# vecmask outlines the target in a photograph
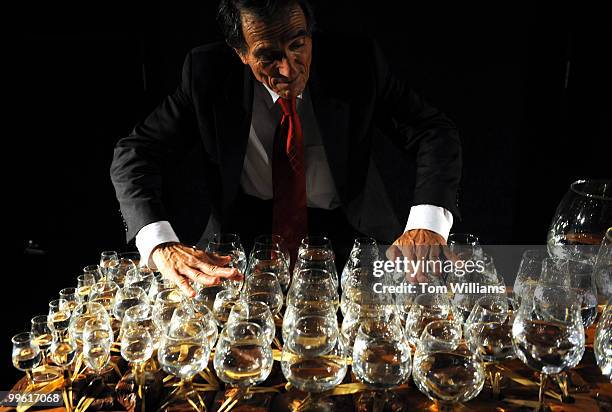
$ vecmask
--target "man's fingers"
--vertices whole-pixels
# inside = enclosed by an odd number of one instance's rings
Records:
[[[220,279],[215,277],[208,276],[196,269],[190,268],[186,268],[182,271],[187,277],[193,281],[206,286],[212,286],[220,284]]]
[[[188,281],[186,277],[178,273],[175,269],[169,268],[163,272],[163,275],[172,281],[177,285],[184,295],[191,297],[194,297],[196,294],[194,289],[190,286]]]
[[[239,279],[243,278],[237,268],[230,268],[199,261],[196,265],[198,270],[205,274],[209,276],[217,277],[230,278],[235,278]]]

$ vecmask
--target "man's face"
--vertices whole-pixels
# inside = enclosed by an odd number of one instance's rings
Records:
[[[312,40],[307,31],[307,22],[304,13],[299,5],[295,5],[282,12],[271,22],[263,22],[246,13],[242,13],[242,24],[246,47],[245,51],[236,50],[242,61],[250,66],[255,77],[283,98],[287,98],[301,94],[305,88],[309,75],[312,47]]]

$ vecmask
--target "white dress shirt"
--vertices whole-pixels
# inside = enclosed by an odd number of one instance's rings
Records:
[[[281,117],[280,109],[275,104],[280,96],[261,83],[255,83],[252,118],[241,178],[241,187],[246,194],[265,200],[272,199],[273,195],[271,155],[275,128]],[[325,209],[334,209],[340,205],[339,199],[307,91],[298,97],[297,108],[303,127],[307,202],[307,206]],[[432,205],[422,204],[411,207],[405,231],[416,229],[429,229],[447,238],[453,223],[453,215],[444,208]],[[153,263],[149,258],[154,248],[163,243],[180,241],[168,221],[158,221],[145,226],[136,234],[136,245],[143,261],[154,267]]]

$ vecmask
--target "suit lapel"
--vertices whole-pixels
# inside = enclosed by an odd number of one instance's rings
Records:
[[[223,205],[222,210],[228,210],[234,201],[237,194],[242,170],[251,121],[253,94],[252,76],[249,66],[241,65],[229,75],[223,88],[223,92],[216,101],[214,109],[215,116],[217,145],[219,153],[218,157],[223,189]]]
[[[349,126],[349,104],[345,101],[331,95],[328,91],[333,90],[331,86],[326,86],[325,74],[322,70],[323,65],[316,65],[317,61],[315,53],[312,64],[309,85],[314,113],[320,131],[328,162],[341,200],[345,201],[347,193],[349,144],[348,140]],[[315,43],[314,48],[319,45]]]

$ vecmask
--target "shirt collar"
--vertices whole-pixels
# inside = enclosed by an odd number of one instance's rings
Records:
[[[268,92],[272,98],[274,105],[276,102],[280,97],[280,96],[269,88],[268,87],[268,86],[262,83],[262,84]],[[302,99],[303,94],[301,94],[297,96],[298,99]]]

